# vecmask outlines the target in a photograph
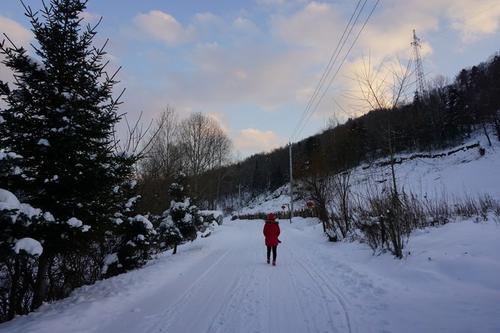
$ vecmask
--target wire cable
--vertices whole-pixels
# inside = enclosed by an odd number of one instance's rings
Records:
[[[339,47],[342,43],[342,48],[345,44],[345,41],[348,39],[351,32],[366,4],[367,0],[364,1],[363,5],[356,18],[355,22],[350,26],[353,19],[357,12],[362,0],[358,0],[356,7],[343,31],[342,35],[330,57],[329,61],[323,72],[321,77],[313,93],[309,99],[307,104],[303,112],[299,121],[293,131],[290,137],[290,142],[305,119],[314,101],[317,97],[326,79],[331,72],[332,67],[336,61],[341,50],[341,48],[339,52]],[[346,37],[346,33],[349,29],[349,32]],[[344,40],[345,35],[346,39]]]
[[[302,132],[310,118],[318,108],[322,100],[328,91],[339,72],[356,43],[367,24],[369,20],[373,14],[378,5],[381,0],[377,0],[369,14],[365,20],[362,26],[350,47],[342,60],[342,61],[334,74],[331,78],[326,88],[323,92],[319,99],[316,103],[314,108],[308,115],[302,126],[297,133],[297,137]]]

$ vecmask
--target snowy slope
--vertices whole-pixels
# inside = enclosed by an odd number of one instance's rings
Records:
[[[432,154],[439,154],[454,150],[458,148],[478,143],[487,150],[485,155],[481,156],[477,148],[458,152],[448,156],[432,159],[422,158],[406,161],[395,166],[397,181],[399,187],[407,192],[411,192],[415,195],[432,199],[440,199],[445,198],[452,201],[471,197],[476,198],[482,195],[487,194],[500,200],[500,142],[494,141],[493,146],[489,147],[483,135],[477,134],[471,139],[458,146],[439,151],[433,151]],[[381,167],[377,165],[384,160],[377,160],[370,166],[365,164],[351,170],[352,193],[364,196],[367,192],[385,186],[391,182],[390,168],[387,166]],[[258,196],[251,201],[246,208],[242,209],[241,214],[251,214],[281,211],[281,205],[290,203],[288,185],[284,185],[270,194]],[[297,199],[294,206],[299,209],[305,208],[306,199]],[[413,154],[399,154],[396,159],[410,156]]]
[[[495,140],[492,147],[488,146],[484,137],[478,134],[472,139],[455,148],[432,152],[434,154],[444,153],[458,148],[477,143],[486,149],[485,155],[481,156],[477,148],[458,152],[448,156],[431,159],[427,158],[419,158],[396,165],[395,169],[399,187],[421,197],[434,198],[462,199],[468,196],[476,197],[480,195],[488,194],[496,198],[500,198],[500,142]],[[353,191],[362,193],[366,191],[366,187],[384,186],[384,182],[390,182],[390,167],[369,167],[363,165],[353,170]],[[406,157],[411,154],[397,156]]]
[[[247,205],[247,206],[241,209],[240,214],[244,215],[249,214],[263,213],[276,212],[282,211],[282,205],[288,206],[290,202],[289,189],[289,185],[285,185],[277,189],[271,193],[262,194],[252,199]],[[296,201],[294,202],[295,208],[301,209],[305,207],[305,200],[296,197]]]
[[[408,249],[413,253],[401,262],[388,255],[373,257],[367,246],[357,243],[330,243],[325,240],[317,220],[296,218],[293,225],[281,221],[283,243],[278,250],[278,265],[273,267],[265,263],[261,221],[226,221],[212,236],[181,247],[178,255],[165,254],[144,268],[79,289],[70,298],[43,307],[36,313],[21,317],[0,326],[0,333],[59,332],[228,332],[453,332],[500,332],[500,226],[492,222],[478,224],[470,221],[451,223],[440,228],[421,232],[411,239]]]

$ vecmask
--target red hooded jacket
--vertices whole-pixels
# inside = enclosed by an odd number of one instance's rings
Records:
[[[266,246],[277,246],[278,244],[278,236],[280,235],[280,231],[279,224],[276,222],[266,221],[266,222],[264,226],[263,233],[265,237],[265,242]]]

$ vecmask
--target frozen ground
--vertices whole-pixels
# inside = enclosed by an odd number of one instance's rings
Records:
[[[0,333],[125,332],[261,332],[500,332],[500,226],[494,222],[480,223],[465,221],[418,233],[411,238],[407,251],[412,253],[400,262],[389,255],[373,256],[367,246],[357,243],[329,243],[323,238],[321,229],[316,220],[297,218],[295,224],[281,223],[283,244],[278,248],[278,265],[273,267],[265,263],[265,251],[261,234],[263,221],[226,221],[212,236],[181,247],[177,255],[165,254],[142,269],[109,279],[75,291],[70,298],[43,307],[37,312],[0,325]]]

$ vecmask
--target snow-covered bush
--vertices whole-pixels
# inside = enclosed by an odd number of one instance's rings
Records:
[[[150,256],[150,246],[154,239],[156,232],[152,224],[146,216],[138,214],[132,217],[125,218],[122,222],[117,225],[114,233],[115,241],[110,253],[105,254],[103,265],[103,275],[110,276],[125,272],[142,266]]]
[[[43,247],[39,239],[34,239],[38,225],[45,222],[41,210],[32,207],[26,204],[22,204],[13,193],[0,188],[0,301],[3,305],[0,311],[0,320],[3,321],[11,318],[17,313],[26,313],[30,311],[29,305],[33,295],[33,290],[29,282],[35,278],[35,270],[37,259],[43,252]]]
[[[173,247],[177,244],[179,244],[183,241],[183,237],[179,229],[174,222],[171,215],[170,215],[168,210],[159,218],[158,236],[157,240],[160,250],[165,250]]]
[[[468,197],[453,203],[445,198],[438,200],[420,199],[411,193],[402,192],[396,199],[390,191],[383,191],[379,193],[371,193],[366,195],[366,201],[358,202],[353,211],[353,220],[355,225],[361,232],[361,240],[367,243],[375,253],[388,250],[399,258],[404,255],[403,251],[407,239],[412,231],[445,224],[457,217],[474,218],[478,221],[486,221],[490,213],[500,217],[500,202],[489,196],[481,196],[477,198]]]
[[[218,225],[222,225],[223,221],[223,214],[221,211],[215,210],[202,210],[198,213],[203,217],[204,223],[208,223],[213,222],[217,223]]]
[[[199,210],[196,206],[192,204],[191,200],[187,195],[188,186],[186,176],[183,172],[179,172],[175,180],[171,185],[169,189],[172,200],[170,204],[170,208],[163,213],[160,219],[160,223],[158,229],[158,242],[162,248],[173,248],[173,252],[176,253],[178,245],[183,241],[193,241],[197,236],[197,228],[203,224],[203,218],[199,215]]]

